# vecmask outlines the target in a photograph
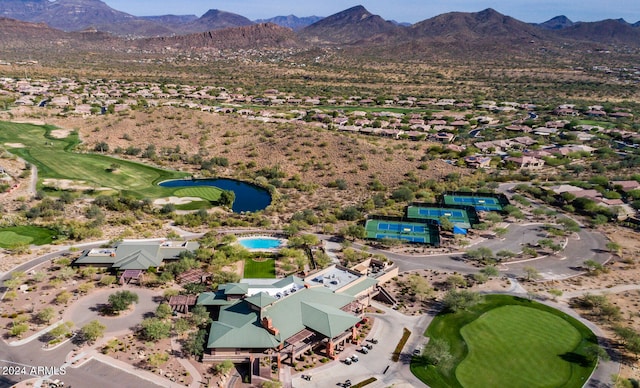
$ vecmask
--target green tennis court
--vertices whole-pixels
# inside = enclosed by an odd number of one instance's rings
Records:
[[[425,204],[415,203],[407,207],[406,213],[409,218],[439,221],[443,217],[445,217],[456,226],[467,229],[471,228],[473,224],[479,223],[479,219],[475,210],[472,206],[466,206],[454,207],[454,205],[450,207],[444,206],[440,206],[436,204]]]
[[[437,226],[429,223],[406,221],[400,221],[376,219],[370,219],[366,221],[365,229],[367,238],[376,239],[393,239],[416,243],[438,245],[440,241],[439,236],[439,231]]]
[[[469,193],[449,193],[447,194],[443,194],[441,198],[441,203],[445,205],[466,205],[473,206],[478,211],[502,211],[504,207],[509,204],[508,200],[504,197],[497,195]]]

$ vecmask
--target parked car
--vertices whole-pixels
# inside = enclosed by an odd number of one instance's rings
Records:
[[[363,346],[360,350],[360,352],[364,354],[368,354],[369,350],[367,347]]]
[[[378,343],[378,339],[376,338],[372,338],[368,340],[369,342],[373,344],[377,344]]]
[[[310,375],[301,375],[301,378],[307,381],[311,381],[312,380],[312,376]]]
[[[349,357],[347,357],[344,361],[345,364],[347,365],[351,365],[352,363],[352,359]]]
[[[373,347],[373,345],[369,343],[365,343],[364,345],[363,343],[363,348],[365,348],[369,350],[371,350]]]
[[[353,361],[354,363],[359,361],[359,360],[358,356],[354,354],[354,355],[351,356],[352,363]]]

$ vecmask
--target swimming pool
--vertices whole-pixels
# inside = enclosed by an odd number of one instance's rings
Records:
[[[244,247],[251,250],[272,250],[280,248],[285,245],[285,240],[280,239],[272,237],[248,237],[246,238],[239,238],[238,243]]]

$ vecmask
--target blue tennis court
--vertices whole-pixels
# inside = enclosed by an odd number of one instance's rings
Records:
[[[441,203],[452,205],[462,205],[473,206],[476,211],[502,211],[504,205],[508,204],[508,199],[503,201],[498,197],[492,196],[470,195],[450,194],[446,194],[441,197]]]
[[[482,205],[484,204],[489,205],[493,205],[497,204],[497,200],[495,198],[481,197],[483,198],[470,197],[466,197],[452,196],[453,201],[456,203],[465,204]]]
[[[410,225],[395,223],[379,223],[377,229],[381,230],[397,232],[421,233],[425,233],[425,227],[418,225]]]
[[[417,243],[426,243],[426,238],[417,236],[399,235],[377,234],[376,235],[376,239],[382,239],[386,238],[391,239],[399,239]]]
[[[442,209],[430,208],[426,209],[424,208],[419,209],[419,214],[424,216],[431,217],[443,217],[464,218],[464,213],[459,210]]]

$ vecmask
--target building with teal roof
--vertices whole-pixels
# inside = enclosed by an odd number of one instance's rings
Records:
[[[228,359],[238,362],[245,362],[268,353],[277,353],[279,358],[292,360],[298,355],[311,348],[320,348],[329,357],[335,357],[334,347],[356,338],[356,325],[361,321],[363,312],[378,281],[343,267],[332,266],[314,275],[315,281],[293,277],[278,280],[269,285],[275,287],[271,291],[264,279],[244,279],[239,283],[221,284],[216,292],[201,293],[196,303],[208,307],[214,319],[211,325],[207,344],[208,354],[204,356],[204,361],[220,361]],[[319,281],[319,277],[329,279],[326,283]],[[336,278],[341,280],[336,284]]]
[[[84,251],[80,257],[75,260],[73,264],[79,266],[95,266],[106,267],[118,270],[147,270],[150,268],[159,268],[166,260],[176,260],[183,251],[195,251],[200,245],[194,241],[133,241],[122,241],[113,248],[97,248]]]

